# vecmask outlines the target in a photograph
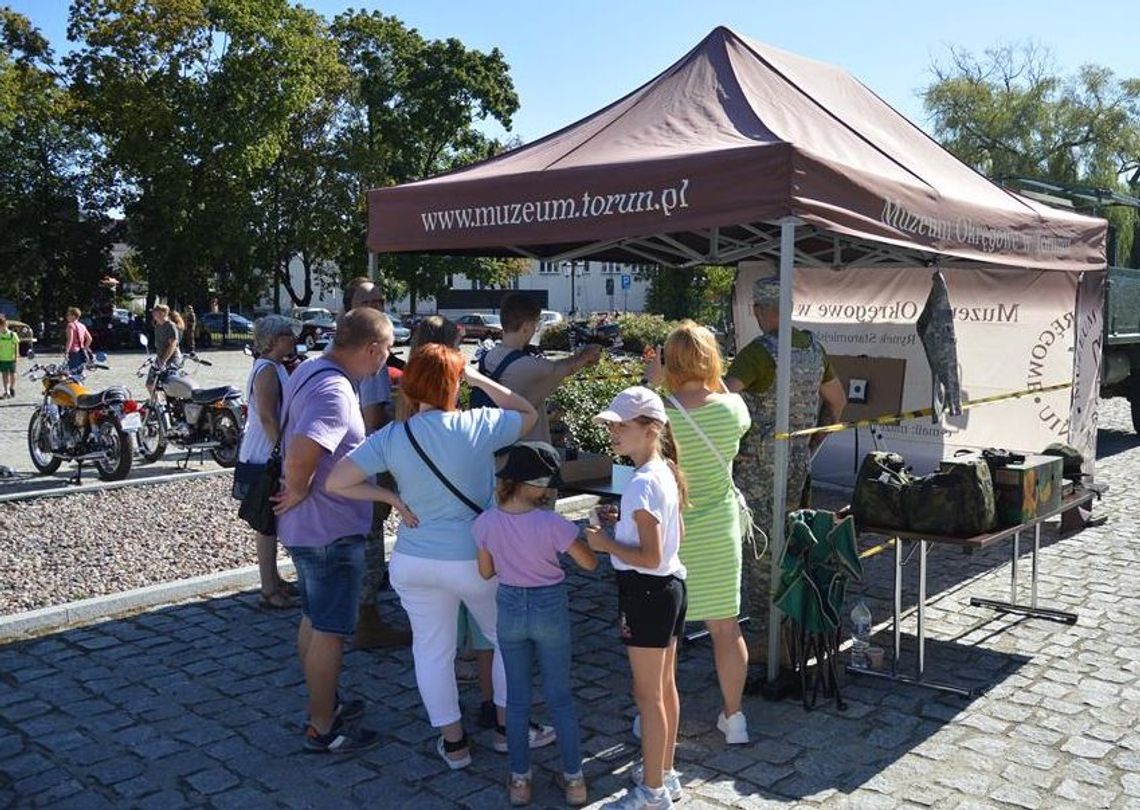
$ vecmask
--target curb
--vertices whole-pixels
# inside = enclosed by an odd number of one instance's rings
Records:
[[[159,606],[203,597],[209,595],[235,593],[257,588],[260,580],[258,566],[252,565],[122,592],[0,617],[0,645],[30,638],[50,632],[78,627],[144,611]],[[575,513],[591,508],[599,499],[594,495],[577,495],[557,500],[555,508],[559,514]],[[282,573],[293,573],[293,564],[287,560],[279,560],[278,565]],[[196,476],[218,474],[211,472],[191,474]],[[110,482],[115,485],[122,485],[128,482]]]
[[[171,603],[189,600],[210,594],[231,593],[256,588],[259,583],[259,568],[254,565],[237,569],[198,576],[169,583],[164,583],[16,614],[0,618],[0,644],[22,640],[51,631],[67,629],[86,624],[91,624]],[[282,573],[290,573],[294,570],[291,562],[282,559],[278,564]]]
[[[78,486],[71,485],[46,489],[7,493],[0,493],[0,503],[21,500],[33,500],[42,498],[63,497],[73,495],[97,493],[136,486],[158,485],[228,474],[233,475],[232,469],[225,468],[214,470],[204,470],[188,472],[178,472],[117,481],[96,481]]]

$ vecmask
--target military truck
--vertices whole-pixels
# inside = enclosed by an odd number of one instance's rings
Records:
[[[1140,269],[1118,266],[1117,238],[1110,223],[1107,244],[1108,274],[1104,318],[1104,335],[1100,395],[1102,399],[1122,397],[1129,399],[1134,430],[1140,434]],[[1106,207],[1131,207],[1140,210],[1140,199],[1110,190],[1077,186],[1058,182],[1024,178],[1004,178],[1000,181],[1023,195],[1053,206],[1100,216]],[[1136,228],[1133,237],[1131,264],[1140,266],[1140,228]]]
[[[1106,291],[1104,352],[1101,368],[1101,398],[1124,397],[1129,399],[1134,430],[1140,434],[1140,270],[1121,267],[1110,267],[1108,273],[1108,286]]]

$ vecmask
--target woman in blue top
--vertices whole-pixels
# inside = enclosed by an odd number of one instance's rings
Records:
[[[403,500],[418,517],[418,526],[400,525],[390,565],[390,579],[409,617],[413,634],[412,648],[418,688],[432,725],[442,730],[436,750],[451,769],[465,768],[472,760],[462,725],[454,668],[459,604],[465,604],[496,649],[493,671],[495,705],[506,707],[505,673],[495,643],[497,583],[479,576],[472,525],[477,513],[493,504],[494,451],[513,443],[532,428],[538,416],[533,406],[524,398],[476,371],[456,348],[429,343],[413,350],[402,378],[401,390],[413,413],[404,423],[392,423],[375,433],[338,463],[328,478],[327,489],[341,496],[366,500],[380,500],[381,489],[368,481],[384,470],[393,474]],[[486,393],[497,407],[460,411],[455,408],[460,377]]]

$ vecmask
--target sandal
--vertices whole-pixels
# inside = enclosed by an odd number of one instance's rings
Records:
[[[274,591],[269,594],[260,594],[258,601],[258,607],[269,610],[284,610],[296,608],[298,604],[282,591]]]

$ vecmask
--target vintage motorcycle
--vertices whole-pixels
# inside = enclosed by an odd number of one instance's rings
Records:
[[[131,398],[130,392],[122,386],[114,386],[93,393],[82,384],[86,370],[110,368],[103,363],[107,357],[101,353],[81,370],[71,371],[65,363],[33,365],[25,373],[29,380],[40,380],[44,401],[33,411],[28,428],[28,447],[33,466],[42,474],[53,474],[65,460],[78,463],[75,483],[81,483],[83,462],[92,462],[101,480],[118,480],[126,478],[131,468],[135,449],[135,436],[141,425],[140,404]]]
[[[235,466],[246,414],[246,405],[241,391],[231,386],[203,388],[180,366],[157,367],[157,358],[150,353],[146,336],[141,334],[138,341],[149,350],[147,356],[136,375],[153,377],[154,387],[142,409],[142,425],[138,437],[139,450],[145,462],[154,462],[163,456],[169,443],[185,449],[189,460],[190,453],[209,451],[214,460],[223,467]],[[185,355],[182,366],[188,359],[206,367],[212,363],[192,353]]]

